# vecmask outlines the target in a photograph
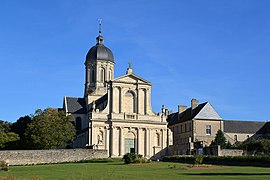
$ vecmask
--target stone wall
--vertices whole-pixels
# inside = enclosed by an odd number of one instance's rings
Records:
[[[219,154],[219,156],[242,156],[244,154],[243,150],[237,149],[222,149]]]
[[[71,162],[83,160],[88,160],[98,158],[106,158],[108,157],[107,152],[107,150],[103,150],[83,149],[59,149],[57,150],[16,150],[4,151],[0,151],[0,161],[2,160],[7,161],[11,165],[20,165],[33,164],[52,163]]]
[[[244,151],[239,149],[221,149],[220,146],[215,146],[211,147],[204,147],[204,155],[222,156],[242,156],[244,153]]]

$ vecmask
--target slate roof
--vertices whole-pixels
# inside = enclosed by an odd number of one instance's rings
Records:
[[[191,107],[187,109],[183,112],[179,114],[178,113],[178,112],[170,114],[168,117],[167,122],[168,120],[168,126],[170,126],[178,123],[183,122],[190,120],[192,120],[202,109],[207,103],[206,101],[205,103],[199,104],[195,109],[194,107],[193,111]]]
[[[67,107],[66,111],[70,113],[81,114],[86,114],[87,110],[86,109],[86,103],[84,98],[79,98],[69,97],[65,97],[66,99],[66,109]]]
[[[242,121],[228,120],[224,120],[224,132],[231,133],[255,133],[264,126],[265,122],[251,121]]]
[[[104,102],[108,100],[108,94],[106,93],[105,95],[98,99],[97,99],[95,103],[96,103],[96,106],[100,106],[99,105],[104,103]]]
[[[263,127],[259,129],[256,133],[257,134],[270,134],[270,122],[266,122],[263,126]]]

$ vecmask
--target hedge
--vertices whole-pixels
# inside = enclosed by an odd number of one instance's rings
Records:
[[[224,165],[238,165],[257,166],[270,166],[270,156],[203,156],[203,164],[207,164]],[[163,156],[163,161],[170,162],[175,162],[188,163],[193,164],[195,161],[196,156],[165,156],[164,158]]]

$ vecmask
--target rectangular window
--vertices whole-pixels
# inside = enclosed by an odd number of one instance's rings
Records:
[[[206,125],[206,135],[211,135],[211,125]]]
[[[183,125],[180,125],[181,134],[183,131]]]

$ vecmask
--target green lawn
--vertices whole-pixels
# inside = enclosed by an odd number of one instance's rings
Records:
[[[190,179],[194,180],[199,179],[205,179],[209,180],[214,179],[258,179],[263,180],[270,179],[270,167],[250,167],[228,166],[212,166],[204,167],[204,170],[194,169],[189,169],[187,164],[164,162],[154,162],[146,164],[138,164],[126,165],[121,162],[112,162],[108,163],[79,163],[59,164],[47,165],[25,166],[14,166],[10,167],[8,172],[0,171],[0,180],[4,180],[6,176],[11,178],[8,179],[36,179],[68,179],[72,180],[76,179],[167,179]]]

